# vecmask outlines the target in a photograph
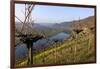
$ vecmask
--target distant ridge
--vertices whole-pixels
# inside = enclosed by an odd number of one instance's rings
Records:
[[[84,19],[77,21],[73,22],[75,23],[71,25],[71,28],[77,29],[90,28],[94,28],[95,26],[95,16],[91,16],[89,17],[88,17]]]

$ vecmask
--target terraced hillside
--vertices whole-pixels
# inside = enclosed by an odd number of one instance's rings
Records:
[[[85,28],[84,30],[78,33],[78,34],[73,31],[72,34],[72,36],[68,39],[64,40],[63,42],[54,44],[55,45],[54,48],[47,49],[47,50],[38,54],[34,56],[33,57],[33,63],[34,61],[33,65],[43,65],[58,64],[67,64],[80,63],[95,62],[95,36],[94,32],[90,29],[89,28]],[[23,59],[25,60],[15,64],[16,67],[23,66],[27,66],[27,59]]]

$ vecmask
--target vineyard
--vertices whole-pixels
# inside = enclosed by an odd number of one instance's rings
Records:
[[[58,64],[69,64],[80,63],[95,62],[95,38],[94,31],[93,33],[90,29],[86,29],[81,32],[77,34],[75,33],[73,34],[74,38],[72,38],[72,36],[68,39],[64,40],[63,42],[54,44],[53,48],[49,48],[44,51],[37,54],[33,56],[33,65],[43,65]],[[18,63],[15,64],[16,67],[23,66],[27,66],[27,62],[28,60],[26,59],[28,58],[24,59]]]

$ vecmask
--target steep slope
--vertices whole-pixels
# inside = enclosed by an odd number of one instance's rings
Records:
[[[66,40],[62,43],[54,44],[56,45],[55,48],[52,48],[40,53],[40,54],[35,55],[37,56],[33,56],[33,59],[34,65],[42,65],[46,64],[44,65],[55,64],[67,64],[78,63],[82,63],[95,62],[95,40],[94,36],[96,36],[90,32],[92,31],[88,29],[86,30],[85,30],[81,32],[78,34],[78,38]],[[18,66],[27,66],[27,60],[24,60],[24,61],[17,64],[15,65]],[[84,36],[86,35],[88,35],[88,36]],[[85,31],[85,35],[84,34]],[[83,33],[83,37],[82,35]]]

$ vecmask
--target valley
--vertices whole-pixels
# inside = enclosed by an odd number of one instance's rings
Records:
[[[33,35],[35,33],[39,33],[45,35],[45,38],[41,39],[34,43],[33,44],[33,65],[42,65],[59,64],[67,64],[84,63],[95,62],[95,23],[94,16],[91,16],[84,19],[79,20],[81,21],[76,21],[66,22],[58,23],[50,25],[51,24],[46,25],[38,24],[40,23],[36,24],[32,25],[32,26],[34,30],[32,30]],[[24,44],[20,41],[18,37],[14,37],[16,38],[15,42],[16,40],[16,47],[15,45],[16,53],[15,51],[16,55],[16,61],[15,65],[16,67],[23,66],[27,66],[27,51],[28,51],[25,44]],[[22,24],[18,23],[16,25],[16,33],[15,35],[19,34],[18,31],[20,31],[21,25]]]

